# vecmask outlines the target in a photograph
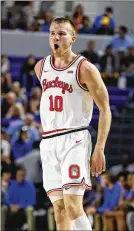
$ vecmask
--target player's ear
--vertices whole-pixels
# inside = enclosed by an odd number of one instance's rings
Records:
[[[72,39],[72,43],[74,43],[76,40],[76,35],[73,35]]]

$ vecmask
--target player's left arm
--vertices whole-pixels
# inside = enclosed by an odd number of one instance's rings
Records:
[[[105,163],[104,150],[106,142],[110,128],[111,122],[111,112],[109,102],[109,98],[107,90],[102,80],[100,73],[96,67],[92,64],[87,61],[84,61],[81,66],[80,73],[80,80],[82,84],[85,83],[89,91],[92,96],[95,103],[99,109],[99,121],[98,130],[97,141],[96,143],[94,152],[91,159],[91,167],[92,173],[93,175],[97,175],[101,173],[101,172],[105,170]]]

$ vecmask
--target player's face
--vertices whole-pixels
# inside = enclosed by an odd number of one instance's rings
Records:
[[[51,48],[54,54],[55,53],[63,53],[69,49],[74,41],[75,41],[75,37],[73,33],[73,30],[70,24],[68,23],[62,23],[58,24],[56,23],[52,23],[51,27],[50,28],[50,33],[49,40]]]

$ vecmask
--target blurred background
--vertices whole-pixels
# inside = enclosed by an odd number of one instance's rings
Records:
[[[82,3],[79,1],[66,1],[62,2],[48,1],[1,1],[1,8],[2,47],[1,58],[1,182],[1,220],[2,230],[56,230],[52,205],[43,188],[42,183],[42,169],[39,151],[39,144],[41,140],[42,128],[40,122],[39,107],[41,95],[41,86],[35,75],[34,70],[35,63],[41,58],[51,54],[48,41],[48,35],[50,24],[53,18],[63,16],[68,18],[74,22],[77,33],[77,40],[73,47],[73,51],[82,55],[89,59],[98,68],[101,73],[102,78],[108,89],[112,114],[112,124],[105,151],[107,163],[107,172],[97,178],[92,178],[92,191],[87,191],[84,196],[84,209],[93,227],[97,231],[115,231],[113,230],[121,231],[134,230],[134,16],[133,12],[134,6],[134,1],[103,1],[85,1]],[[95,104],[94,106],[93,117],[89,126],[89,130],[92,136],[93,147],[96,140],[99,113]]]

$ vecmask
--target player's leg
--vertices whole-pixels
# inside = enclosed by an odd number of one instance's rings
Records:
[[[63,195],[62,192],[57,192],[57,193],[53,195],[53,193],[50,194],[49,197],[53,205],[54,210],[54,214],[56,225],[57,230],[61,231],[62,230],[73,230],[70,218],[69,218],[67,213],[65,207],[63,199]]]
[[[43,140],[40,146],[40,151],[42,164],[43,174],[43,185],[46,192],[53,205],[54,211],[54,216],[56,223],[57,230],[74,230],[72,229],[71,228],[71,222],[66,213],[65,208],[63,201],[62,182],[60,170],[60,163],[57,158],[55,154],[55,149],[53,148],[55,145],[55,140],[57,139],[52,139],[48,140]],[[46,149],[49,148],[49,150]]]
[[[90,189],[91,187],[89,167],[89,158],[91,151],[91,142],[90,137],[88,131],[80,131],[82,132],[77,132],[68,136],[67,134],[66,139],[66,143],[68,143],[68,147],[65,150],[63,154],[64,158],[63,159],[62,167],[61,168],[63,188],[64,188],[63,192],[63,196],[66,210],[70,219],[71,219],[74,229],[75,230],[92,230],[90,223],[84,211],[83,206],[83,196],[86,188]],[[85,188],[82,187],[85,186]]]
[[[85,191],[82,187],[78,188],[79,187],[74,187],[64,192],[63,196],[64,198],[65,208],[70,219],[72,223],[74,230],[92,230],[91,225],[84,211],[83,206],[83,199],[84,191]],[[77,194],[81,194],[82,195],[77,195]],[[73,192],[75,194],[72,194]],[[66,193],[67,191],[67,195]],[[70,192],[71,194],[69,194]]]

